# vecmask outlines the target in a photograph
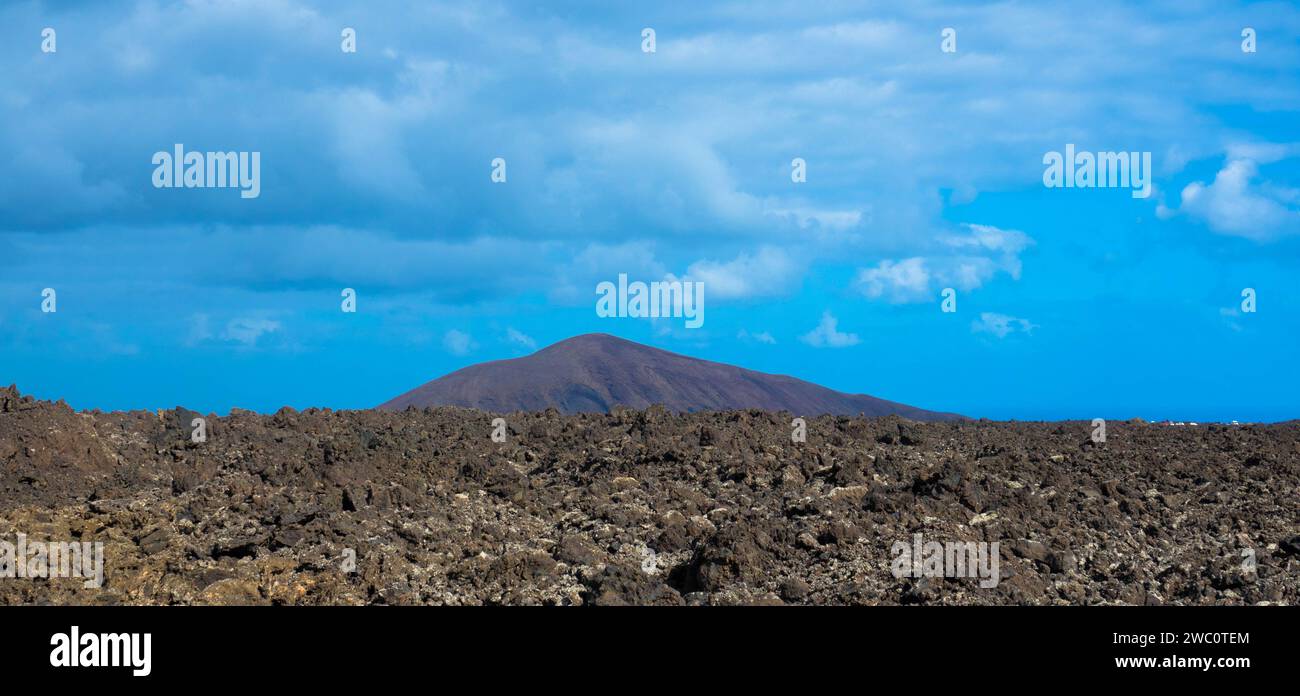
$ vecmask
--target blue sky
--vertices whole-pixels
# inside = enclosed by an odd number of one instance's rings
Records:
[[[423,3],[400,12],[387,3],[210,2],[6,2],[0,18],[0,382],[81,408],[190,408],[369,407],[465,364],[517,356],[578,333],[606,332],[671,350],[927,407],[1001,419],[1128,418],[1255,421],[1300,418],[1300,9],[1290,3],[1090,3],[1086,13],[1058,3],[934,4],[871,8],[845,2]],[[705,282],[706,323],[695,330],[678,319],[598,318],[593,288],[621,273],[646,281],[674,278]],[[194,151],[260,151],[261,196],[249,200],[228,189],[154,188],[152,155],[179,143]],[[1070,143],[1081,150],[1151,152],[1153,195],[1134,199],[1127,188],[1045,188],[1043,156]],[[341,289],[357,289],[357,313],[340,312]],[[957,290],[957,312],[940,311],[942,288]],[[357,52],[340,51],[342,28],[356,29]],[[41,312],[42,289],[57,290],[57,313]],[[1256,289],[1257,312],[1241,312],[1242,289]],[[490,162],[506,159],[507,182],[492,183]],[[1256,30],[1256,52],[1242,52],[1242,28]],[[807,181],[791,181],[792,159],[807,162]],[[656,52],[642,51],[642,28],[656,30]],[[43,28],[56,30],[56,52],[42,52]],[[943,52],[941,31],[956,29],[956,52]]]

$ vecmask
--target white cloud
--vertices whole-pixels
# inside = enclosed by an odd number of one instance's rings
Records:
[[[1226,150],[1228,160],[1246,159],[1259,164],[1267,164],[1300,155],[1300,143],[1279,143],[1253,142],[1251,143],[1234,143],[1227,146]]]
[[[859,210],[827,210],[808,207],[775,207],[766,211],[772,215],[790,219],[802,229],[817,227],[832,231],[843,231],[850,230],[858,226],[863,221],[863,213]]]
[[[1017,230],[1005,230],[989,225],[966,223],[961,226],[970,231],[968,235],[950,235],[942,238],[942,242],[947,246],[958,249],[971,249],[983,252],[995,252],[1014,258],[1022,251],[1035,243],[1027,234]],[[1019,278],[1019,269],[1018,262],[1012,276]]]
[[[1238,308],[1234,307],[1220,308],[1219,314],[1223,321],[1234,331],[1240,332],[1244,329],[1239,320],[1242,315]]]
[[[926,259],[919,257],[913,257],[896,262],[892,260],[881,260],[875,268],[861,269],[855,282],[863,294],[870,298],[886,297],[892,302],[917,301],[929,295],[930,273],[926,266]]]
[[[537,345],[535,340],[531,337],[512,327],[507,327],[507,340],[529,350],[535,350]]]
[[[708,277],[710,298],[747,297],[800,280],[780,256],[754,251],[754,239],[790,248],[799,268],[859,258],[863,293],[893,301],[935,301],[941,287],[973,288],[1021,272],[1014,238],[969,227],[956,240],[940,241],[948,214],[937,191],[1041,192],[1039,156],[1070,141],[1166,152],[1171,163],[1197,160],[1221,149],[1249,123],[1221,117],[1214,104],[1248,104],[1264,113],[1286,113],[1300,104],[1295,51],[1268,52],[1274,64],[1245,60],[1236,50],[1208,51],[1236,10],[1163,11],[1106,0],[1084,16],[1052,3],[1004,3],[960,9],[961,50],[953,56],[939,52],[933,8],[918,4],[876,13],[777,1],[756,14],[739,5],[687,8],[650,60],[625,39],[619,16],[557,16],[539,33],[535,13],[492,4],[465,11],[434,6],[393,25],[378,11],[307,10],[283,0],[271,20],[236,3],[141,3],[134,12],[77,10],[62,20],[89,43],[58,58],[71,99],[40,101],[49,77],[9,60],[2,68],[11,81],[0,97],[0,158],[26,173],[0,190],[0,217],[9,227],[76,227],[89,216],[134,224],[134,235],[114,235],[113,252],[144,234],[141,225],[171,225],[186,220],[280,219],[300,234],[270,235],[243,224],[202,238],[204,254],[179,255],[178,274],[196,266],[203,284],[252,289],[359,287],[375,290],[436,291],[446,303],[538,293],[590,307],[594,284],[625,270],[635,279],[651,281],[690,266]],[[237,196],[137,196],[140,160],[172,122],[223,141],[204,146],[278,151],[273,178],[251,219]],[[343,69],[321,70],[320,48],[337,52],[338,26],[384,26]],[[94,64],[142,35],[157,60],[127,57],[138,73],[121,75]],[[1229,158],[1264,163],[1294,152],[1294,146],[1232,145]],[[221,334],[225,318],[251,313],[263,297],[250,294],[195,335]],[[1252,190],[1266,213],[1300,205],[1281,190]],[[486,162],[498,153],[510,159],[510,184],[489,186]],[[26,3],[0,8],[0,24],[25,27],[34,16]],[[1219,209],[1210,186],[1194,189],[1187,216]],[[320,222],[374,226],[376,234],[318,234]],[[1062,57],[1055,36],[1106,35]],[[791,183],[788,164],[794,155],[808,160],[809,182]],[[1296,26],[1297,9],[1279,6],[1275,23]],[[662,244],[664,263],[634,254],[655,242]],[[68,272],[118,266],[93,257]],[[1143,80],[1133,80],[1131,55],[1144,55]],[[625,85],[673,99],[638,99]],[[228,109],[231,94],[262,96]],[[177,79],[158,100],[155,79]],[[159,244],[146,263],[174,252]],[[628,260],[605,258],[601,251],[627,251]],[[250,253],[250,237],[274,254]],[[867,77],[845,65],[876,65]],[[215,26],[228,41],[210,42]],[[751,255],[736,256],[740,239]]]
[[[454,355],[463,356],[468,354],[477,348],[477,344],[469,334],[455,329],[450,329],[444,334],[443,341],[443,345],[446,350]]]
[[[755,342],[764,344],[773,345],[777,343],[774,337],[767,331],[752,333],[742,328],[737,335],[737,339],[748,342]]]
[[[731,261],[723,263],[705,260],[694,263],[688,269],[684,280],[703,281],[710,299],[729,299],[780,295],[788,293],[798,278],[800,267],[782,250],[765,245],[754,255],[742,253]]]
[[[999,338],[1004,338],[1011,333],[1020,332],[1032,334],[1033,329],[1040,328],[1028,320],[997,313],[985,312],[980,314],[979,320],[972,322],[971,329],[973,333],[990,333]]]
[[[273,320],[257,318],[234,318],[227,323],[222,335],[222,339],[240,343],[246,346],[253,346],[264,335],[279,331],[281,327],[280,322]],[[202,321],[206,325],[206,317]]]
[[[838,320],[827,310],[822,316],[820,323],[816,328],[800,337],[801,341],[814,347],[823,347],[838,348],[856,345],[861,342],[857,334],[840,332],[837,328]]]
[[[1204,221],[1216,232],[1261,241],[1265,241],[1283,235],[1300,233],[1300,211],[1288,204],[1298,201],[1294,190],[1274,186],[1268,183],[1258,186],[1252,185],[1258,174],[1255,160],[1248,159],[1230,159],[1217,174],[1212,184],[1194,182],[1183,188],[1181,211]],[[1281,156],[1276,154],[1260,153],[1269,156]]]
[[[204,313],[196,313],[190,317],[190,329],[184,343],[187,346],[193,346],[211,339],[213,335],[210,326],[210,319],[208,315]]]
[[[950,234],[938,238],[933,255],[912,257],[899,261],[887,259],[879,262],[875,267],[860,269],[853,283],[861,293],[871,299],[883,298],[892,303],[921,302],[931,300],[942,287],[952,287],[965,291],[976,289],[992,279],[1000,272],[1018,280],[1022,272],[1021,252],[1035,243],[1028,235],[1016,230],[1004,230],[988,225],[964,224],[967,234]]]
[[[571,261],[560,269],[551,285],[548,296],[552,301],[568,304],[580,304],[595,303],[594,287],[600,282],[605,281],[615,282],[619,273],[626,273],[630,280],[649,282],[667,277],[666,267],[657,260],[654,245],[649,242],[638,241],[619,244],[590,243],[574,255]]]
[[[616,281],[619,273],[627,274],[629,280],[646,282],[683,280],[703,283],[708,300],[755,298],[789,294],[800,281],[805,266],[783,250],[772,246],[762,246],[755,252],[742,252],[729,261],[699,260],[689,265],[681,276],[667,271],[667,267],[657,259],[654,245],[647,242],[631,242],[617,245],[591,243],[573,257],[552,285],[548,295],[552,300],[573,304],[592,302],[592,288],[601,281]]]

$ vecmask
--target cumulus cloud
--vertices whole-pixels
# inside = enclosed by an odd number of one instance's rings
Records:
[[[188,346],[192,346],[197,345],[212,338],[213,334],[210,324],[210,317],[204,313],[196,313],[190,317],[189,324],[190,324],[188,332],[184,342]]]
[[[1266,164],[1294,157],[1300,156],[1300,143],[1246,142],[1238,142],[1227,145],[1226,151],[1228,160],[1246,159],[1261,164]]]
[[[630,280],[649,282],[666,278],[668,274],[665,266],[657,259],[655,246],[648,242],[636,241],[616,244],[597,242],[589,243],[574,253],[572,259],[562,266],[554,281],[549,284],[548,297],[553,301],[569,304],[583,304],[594,301],[594,289],[599,282],[616,282],[619,273],[626,273]]]
[[[466,356],[478,347],[471,335],[456,329],[450,329],[444,334],[442,342],[445,349],[450,353],[457,356]]]
[[[280,321],[258,316],[239,316],[228,319],[223,325],[218,319],[215,330],[213,318],[209,314],[201,312],[189,316],[187,329],[181,344],[187,347],[232,345],[241,349],[266,347],[267,337],[282,334],[282,325]]]
[[[931,275],[925,258],[914,257],[899,261],[889,260],[881,260],[875,268],[860,269],[855,283],[862,293],[872,299],[884,297],[894,302],[920,301],[930,295]]]
[[[507,340],[511,343],[515,344],[529,350],[535,350],[537,345],[535,339],[512,327],[507,327]]]
[[[827,210],[810,207],[781,207],[785,204],[780,204],[767,210],[768,214],[790,220],[801,229],[806,230],[816,229],[831,232],[842,232],[854,229],[860,225],[864,219],[863,210]]]
[[[1041,191],[1039,157],[1068,141],[1138,146],[1186,163],[1222,151],[1243,125],[1208,105],[1249,104],[1258,114],[1300,110],[1295,52],[1272,52],[1269,64],[1211,50],[1235,9],[1155,12],[1140,5],[1099,0],[1098,11],[1079,17],[1051,3],[1005,3],[961,9],[962,48],[956,56],[938,52],[932,11],[924,7],[820,9],[775,1],[755,12],[681,5],[651,61],[624,34],[626,14],[536,12],[513,3],[406,11],[277,0],[252,13],[247,2],[138,3],[124,10],[101,3],[0,3],[0,26],[64,26],[78,48],[47,57],[17,42],[0,42],[0,69],[7,79],[0,104],[0,158],[15,174],[0,191],[0,262],[9,281],[32,286],[51,266],[82,278],[112,275],[167,287],[154,308],[123,310],[187,316],[182,300],[214,287],[236,301],[204,331],[222,336],[224,320],[270,306],[320,307],[307,293],[356,286],[375,310],[385,294],[425,295],[436,303],[477,304],[543,295],[556,304],[590,304],[595,284],[621,273],[650,282],[672,273],[703,278],[710,301],[771,297],[793,291],[827,267],[855,258],[855,287],[866,297],[892,302],[934,301],[943,286],[968,290],[1020,276],[1027,235],[973,224],[950,233],[941,190],[955,203],[996,192]],[[149,187],[148,155],[179,141],[192,149],[263,150],[263,196],[250,202],[223,191],[161,191]],[[1241,218],[1281,235],[1299,204],[1294,191],[1258,180],[1230,170],[1223,181],[1190,186],[1184,212],[1236,234],[1258,234]],[[1228,147],[1229,161],[1261,165],[1297,156],[1296,145],[1245,143]],[[1063,58],[1049,36],[1107,35],[1105,47],[1085,46]],[[339,26],[363,26],[359,53],[337,52]],[[509,184],[489,183],[489,161],[497,155],[508,159]],[[807,160],[808,181],[790,181],[793,157]],[[295,313],[294,339],[310,330],[313,315]],[[1295,25],[1300,13],[1288,6],[1275,11],[1279,23]],[[1148,56],[1139,76],[1122,55]],[[27,261],[4,247],[21,240]],[[844,65],[877,65],[869,76]],[[61,239],[31,243],[33,233]]]
[[[279,321],[261,318],[240,317],[228,321],[222,334],[223,339],[241,344],[247,347],[253,347],[262,336],[279,331],[282,327]]]
[[[728,299],[769,296],[788,294],[798,280],[800,268],[785,251],[769,246],[760,247],[756,254],[742,253],[730,261],[721,263],[707,260],[696,262],[689,267],[683,280],[703,281],[710,299]]]
[[[841,348],[856,345],[861,342],[857,334],[838,331],[838,320],[827,310],[823,314],[819,325],[811,331],[801,336],[799,340],[813,347]]]
[[[1230,328],[1234,331],[1239,332],[1244,329],[1240,321],[1242,314],[1237,307],[1219,308],[1219,315],[1222,321]]]
[[[1019,279],[1022,271],[1021,253],[1035,242],[1027,235],[1017,230],[1004,230],[989,225],[963,224],[964,233],[944,235],[938,238],[933,248],[934,255],[912,257],[900,260],[884,259],[872,267],[860,269],[853,284],[865,297],[899,303],[930,301],[944,286],[966,291],[979,288],[1002,272],[1013,279]]]
[[[989,333],[1000,339],[1017,332],[1032,334],[1032,330],[1039,327],[1028,320],[998,313],[983,312],[976,321],[972,322],[971,329],[973,333]]]
[[[1008,259],[1008,263],[1015,261],[1015,265],[1007,270],[1015,277],[1019,278],[1018,254],[1035,242],[1027,235],[1019,230],[1005,230],[989,225],[966,223],[961,226],[969,233],[962,235],[948,235],[941,238],[942,244],[955,249],[967,249],[983,253],[997,253]]]
[[[323,287],[352,286],[380,292],[435,289],[450,299],[496,296],[538,284],[552,272],[547,260],[551,253],[546,245],[485,236],[464,240],[426,240],[397,238],[378,230],[325,226],[301,228],[289,227],[222,227],[212,230],[178,227],[149,233],[170,239],[168,248],[154,251],[147,258],[169,255],[175,265],[192,268],[191,277],[202,283],[253,286]],[[480,269],[488,263],[509,263],[512,273],[485,273]],[[193,247],[205,249],[198,254]]]
[[[737,335],[738,339],[745,342],[753,342],[770,345],[776,344],[775,338],[767,331],[758,332],[752,333],[745,329],[741,329]]]
[[[1229,159],[1216,175],[1213,183],[1193,182],[1182,190],[1181,211],[1201,220],[1218,233],[1265,241],[1281,236],[1300,233],[1300,197],[1295,189],[1279,187],[1267,182],[1257,183],[1258,167],[1255,159]],[[1272,151],[1257,145],[1254,149],[1236,148],[1240,152],[1249,152],[1264,157],[1282,157],[1286,151],[1285,147]]]
[[[667,265],[658,258],[655,245],[647,242],[630,242],[621,244],[590,243],[578,252],[549,287],[549,298],[568,303],[584,303],[591,301],[593,288],[601,281],[615,282],[619,274],[627,274],[629,281],[680,281],[703,282],[707,298],[711,301],[769,297],[789,294],[797,288],[806,267],[784,250],[771,246],[762,246],[753,253],[741,252],[729,261],[701,260],[691,263],[681,275],[667,271]]]
[[[0,194],[0,218],[67,228],[93,216],[139,221],[204,213],[236,221],[250,219],[249,208],[222,197],[140,196],[139,153],[171,145],[156,138],[179,122],[209,147],[266,147],[268,182],[256,214],[312,224],[382,218],[404,234],[485,229],[519,236],[651,229],[691,236],[719,228],[756,235],[782,230],[880,228],[915,198],[948,188],[959,193],[1037,184],[1038,171],[1021,163],[1041,155],[1043,133],[1006,127],[1008,120],[1049,125],[1095,141],[1141,138],[1159,152],[1176,148],[1193,156],[1224,140],[1219,128],[1184,129],[1205,96],[1276,111],[1298,107],[1294,78],[1271,70],[1247,71],[1229,57],[1197,49],[1218,37],[1222,19],[1187,13],[1157,14],[1110,1],[1089,17],[1070,17],[1061,7],[1009,4],[962,10],[961,25],[980,40],[954,56],[915,50],[917,37],[934,31],[930,10],[905,6],[876,17],[870,10],[798,11],[774,2],[761,12],[725,11],[727,28],[719,29],[714,10],[682,6],[652,62],[619,37],[622,19],[584,13],[549,14],[545,32],[537,32],[537,14],[510,4],[454,8],[436,6],[392,20],[385,11],[280,0],[253,14],[236,3],[145,3],[123,13],[80,2],[43,11],[26,2],[0,8],[0,25],[25,26],[48,16],[84,40],[79,51],[58,54],[61,84],[79,99],[49,98],[41,72],[20,69],[29,52],[0,53],[10,80],[0,104],[0,119],[22,137],[0,138],[0,160],[22,163],[25,175]],[[1083,34],[1106,34],[1112,51],[1077,50],[1064,71],[1055,45],[1040,39],[1067,29]],[[322,62],[321,46],[337,46],[340,25],[384,27],[362,37],[358,54]],[[1136,88],[1128,64],[1114,56],[1162,45]],[[485,151],[508,158],[510,185],[489,187]],[[796,154],[809,164],[809,184],[796,190],[789,183],[789,162]],[[66,194],[57,205],[30,207],[31,194],[57,187]],[[631,82],[654,94],[672,88],[675,100],[647,100],[623,89]],[[841,70],[846,59],[879,66],[870,77]],[[1216,78],[1189,82],[1179,78],[1188,71]],[[509,94],[555,95],[517,103]],[[114,55],[120,69],[97,62]],[[1131,118],[1108,118],[1120,106]]]

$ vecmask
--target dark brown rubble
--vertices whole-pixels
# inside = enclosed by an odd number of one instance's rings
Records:
[[[1179,427],[1111,422],[1104,445],[1089,441],[1090,423],[909,422],[898,418],[809,417],[806,444],[790,442],[792,413],[745,411],[675,415],[659,408],[566,416],[553,412],[506,414],[508,442],[491,442],[493,414],[463,409],[339,412],[315,410],[209,417],[207,443],[189,442],[191,411],[83,413],[0,389],[0,537],[106,542],[105,585],[87,590],[78,579],[0,579],[0,603],[259,604],[1007,604],[1294,604],[1300,601],[1300,424]],[[970,579],[893,577],[891,545],[918,532],[933,540],[999,541],[1001,582],[986,590]],[[1253,570],[1243,564],[1243,551],[1253,552]]]

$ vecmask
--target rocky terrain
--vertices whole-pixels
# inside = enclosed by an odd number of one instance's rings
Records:
[[[193,411],[78,413],[64,405],[37,401],[0,389],[0,541],[27,538],[105,543],[103,587],[87,589],[79,578],[0,578],[0,604],[688,604],[1296,604],[1300,598],[1300,424],[1177,427],[1111,421],[1104,444],[1093,442],[1087,422],[1033,423],[970,421],[919,423],[898,418],[808,417],[806,443],[791,442],[791,414],[753,410],[675,415],[660,408],[565,416],[555,412],[495,414],[455,408],[341,412],[315,410],[207,417],[207,441],[191,441]],[[982,587],[976,578],[894,577],[891,547],[920,533],[936,541],[999,542],[997,586]],[[506,420],[506,442],[493,442],[493,419]]]

